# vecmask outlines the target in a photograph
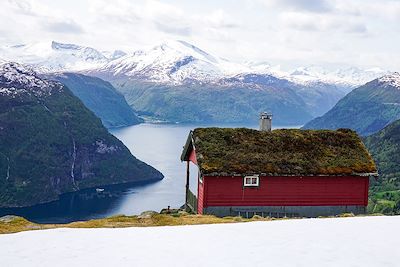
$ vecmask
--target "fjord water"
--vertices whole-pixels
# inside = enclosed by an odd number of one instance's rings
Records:
[[[224,127],[238,127],[257,128],[257,124],[249,125],[191,125],[169,124],[140,124],[138,125],[110,130],[114,135],[124,143],[137,158],[151,165],[163,173],[165,178],[159,182],[144,184],[132,184],[103,187],[104,191],[98,193],[95,188],[62,195],[58,201],[25,208],[0,209],[0,216],[10,214],[22,216],[34,222],[47,223],[63,223],[80,220],[85,220],[121,214],[130,215],[137,214],[149,210],[159,211],[168,206],[176,209],[184,204],[185,185],[186,165],[180,161],[181,152],[187,138],[189,131],[197,127],[213,126]],[[284,127],[288,128],[298,128],[296,127]]]

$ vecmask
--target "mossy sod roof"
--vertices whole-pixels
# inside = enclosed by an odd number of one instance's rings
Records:
[[[377,170],[374,161],[359,137],[354,131],[346,129],[332,130],[311,130],[289,129],[279,129],[269,132],[243,128],[198,128],[191,132],[181,157],[182,160],[186,160],[194,144],[199,168],[203,174],[215,175],[223,173],[228,175],[241,174],[259,174],[264,173],[270,175],[357,175],[374,174]]]

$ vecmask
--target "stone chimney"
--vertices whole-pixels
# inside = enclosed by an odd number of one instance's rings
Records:
[[[262,131],[271,131],[272,127],[272,113],[262,112],[261,114],[260,112],[259,130]]]

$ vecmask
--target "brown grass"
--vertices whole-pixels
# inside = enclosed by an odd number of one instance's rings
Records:
[[[253,219],[246,219],[239,217],[231,217],[219,218],[214,216],[208,215],[175,214],[159,214],[155,213],[148,216],[128,216],[122,215],[110,217],[102,219],[74,222],[66,224],[37,224],[20,217],[13,216],[12,219],[5,221],[0,221],[0,234],[12,233],[31,230],[37,230],[59,228],[112,228],[135,227],[164,226],[191,225],[226,223],[246,222],[253,221],[265,221],[274,220],[271,218],[260,218],[256,217]]]
[[[247,222],[281,220],[300,219],[302,218],[264,218],[260,216],[255,216],[251,219],[247,219],[240,217],[227,217],[221,218],[210,215],[194,215],[185,213],[173,214],[164,214],[152,213],[147,216],[129,216],[121,215],[100,219],[85,221],[74,222],[66,224],[37,224],[29,221],[21,217],[14,216],[10,216],[10,219],[3,220],[4,217],[0,218],[0,234],[7,234],[25,231],[61,228],[115,228],[134,227],[169,226],[190,225],[213,224]],[[335,216],[318,217],[321,218],[355,217],[376,216],[385,216],[381,214],[354,215],[350,213],[347,213]]]

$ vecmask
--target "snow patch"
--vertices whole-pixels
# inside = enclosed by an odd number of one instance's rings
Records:
[[[0,235],[1,262],[3,266],[154,266],[265,266],[296,267],[324,266],[328,267],[347,266],[373,267],[378,266],[398,266],[398,257],[396,253],[398,247],[400,216],[379,216],[371,217],[308,219],[226,224],[217,224],[190,226],[142,227],[103,229],[64,229],[42,230]]]
[[[96,152],[101,154],[117,152],[118,148],[117,146],[109,146],[102,141],[104,140],[98,140],[97,142],[96,140],[97,149],[96,147]]]
[[[0,94],[14,97],[18,95],[18,94],[31,93],[36,96],[39,97],[51,95],[53,88],[54,90],[57,86],[59,90],[63,90],[61,84],[54,82],[45,80],[40,78],[36,72],[31,68],[17,63],[9,62],[0,65]]]
[[[317,82],[321,82],[330,84],[334,84],[352,87],[356,87],[362,85],[383,75],[389,73],[379,68],[372,68],[364,70],[359,68],[353,67],[346,68],[333,70],[328,70],[322,67],[318,66],[310,66],[308,67],[301,67],[296,69],[290,73],[287,77],[288,80],[306,85],[308,85]]]
[[[378,79],[378,81],[387,85],[398,88],[400,89],[400,73],[396,72],[388,75],[386,75]]]
[[[30,65],[40,72],[45,73],[61,71],[78,71],[98,67],[110,61],[101,53],[95,49],[88,47],[71,44],[65,44],[53,41],[49,42],[42,42],[31,44],[25,44],[14,46],[0,47],[0,57],[8,60]]]

